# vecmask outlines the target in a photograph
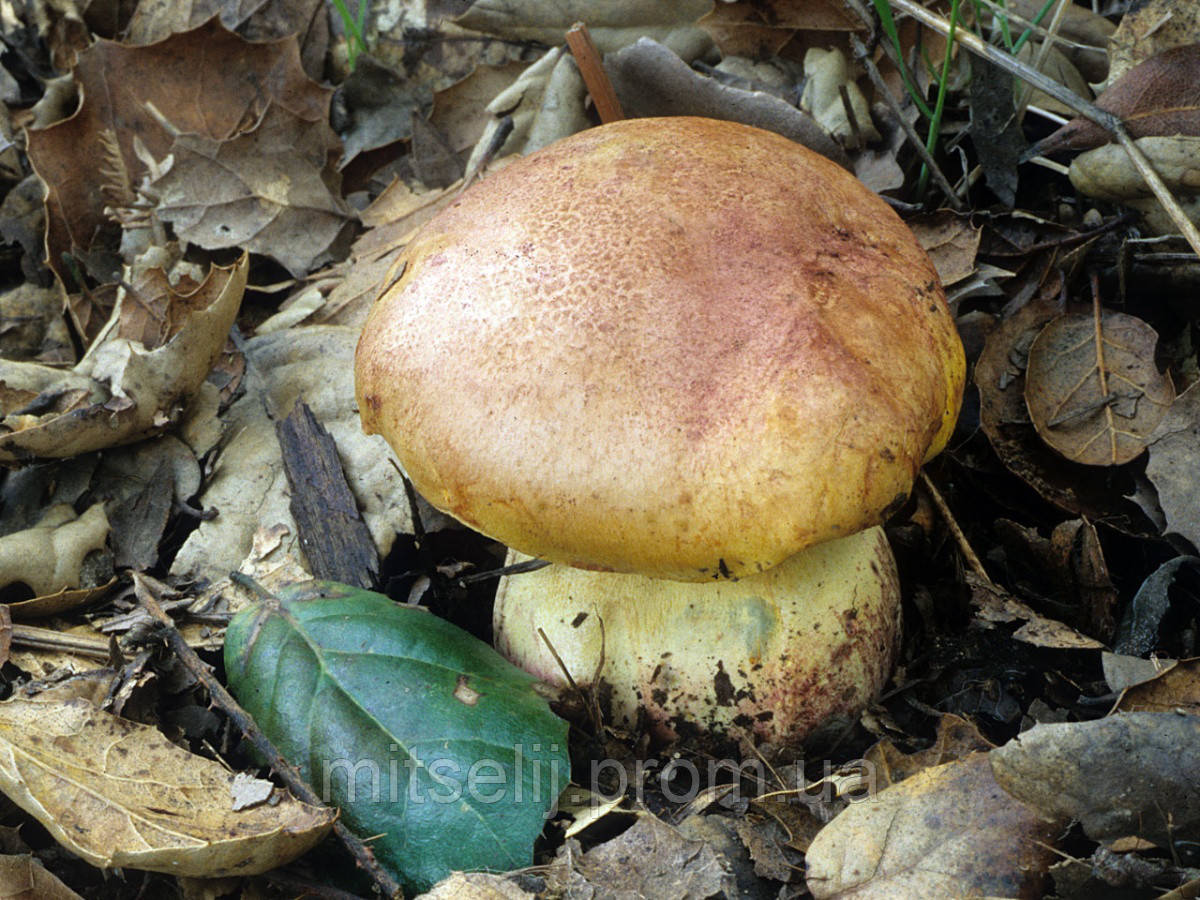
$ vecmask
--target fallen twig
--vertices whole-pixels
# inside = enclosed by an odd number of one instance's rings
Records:
[[[169,647],[185,667],[207,690],[212,702],[228,716],[269,764],[296,798],[313,806],[322,807],[326,805],[299,773],[279,752],[257,726],[253,719],[236,701],[212,674],[208,667],[188,644],[157,600],[155,592],[165,590],[165,586],[146,575],[135,572],[132,577],[138,602],[161,625]],[[402,888],[379,864],[370,848],[340,821],[335,821],[334,831],[361,868],[370,876],[385,897],[398,898],[403,896]]]
[[[935,182],[942,191],[950,205],[957,211],[961,211],[966,207],[909,120],[905,116],[898,101],[887,86],[873,61],[865,45],[854,33],[849,35],[854,55],[867,72],[878,94],[888,106],[897,122],[904,131],[907,138],[929,170]]]
[[[996,587],[959,526],[948,505],[928,475],[922,470],[920,474],[920,482],[937,508],[956,542],[962,554],[972,571],[988,586],[995,589]]]
[[[624,114],[612,84],[604,69],[601,57],[585,25],[581,22],[576,22],[566,33],[566,41],[579,69],[602,123],[608,123],[625,118]]]

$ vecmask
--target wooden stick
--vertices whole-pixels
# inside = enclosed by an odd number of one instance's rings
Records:
[[[601,120],[605,124],[625,118],[612,84],[604,69],[601,56],[594,43],[584,23],[576,22],[566,33],[567,44],[580,70],[583,79]]]
[[[989,587],[996,588],[995,584],[987,573],[980,560],[967,540],[946,502],[932,481],[922,469],[920,475],[920,482],[939,511],[956,542],[963,556],[974,573]]]
[[[147,576],[135,571],[132,575],[137,598],[142,607],[161,625],[169,647],[188,671],[204,685],[213,703],[223,710],[265,759],[296,798],[312,806],[325,807],[325,803],[261,731],[252,718],[225,689],[186,641],[158,602],[151,587],[161,590],[163,586]],[[372,878],[385,897],[398,898],[403,896],[402,888],[379,864],[370,848],[339,820],[334,823],[334,831],[360,867]]]
[[[878,94],[888,106],[897,122],[904,132],[909,142],[932,174],[934,181],[942,191],[951,207],[960,212],[965,208],[963,201],[955,192],[953,187],[901,108],[899,102],[884,81],[867,48],[854,33],[849,35],[855,57],[863,66],[870,78]]]

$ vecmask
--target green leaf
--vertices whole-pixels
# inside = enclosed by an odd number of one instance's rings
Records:
[[[225,661],[230,688],[272,741],[327,801],[340,807],[346,825],[370,842],[378,858],[410,889],[422,891],[454,870],[508,870],[532,863],[532,846],[569,775],[565,725],[533,690],[533,678],[507,662],[489,646],[420,608],[399,606],[382,595],[325,581],[294,585],[234,617],[226,635]]]

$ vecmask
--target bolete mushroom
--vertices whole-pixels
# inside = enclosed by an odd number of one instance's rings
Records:
[[[682,608],[717,607],[724,595],[745,607],[760,577],[777,586],[794,577],[771,569],[806,548],[877,526],[905,499],[922,462],[942,449],[954,426],[964,381],[964,354],[934,268],[908,229],[887,205],[842,168],[779,135],[735,123],[695,118],[632,119],[589,129],[515,162],[471,188],[418,230],[366,321],[356,360],[356,391],[365,430],[388,438],[417,489],[435,506],[523,553],[579,568],[704,583]],[[832,654],[893,645],[896,592],[869,585],[846,594],[843,615],[857,608],[855,597],[888,596],[869,617],[881,631]],[[895,582],[890,559],[874,537],[874,566],[853,565],[880,584]],[[691,679],[694,685],[757,668],[752,653]],[[640,620],[618,621],[617,609],[667,600],[606,605],[608,640]],[[511,607],[520,591],[504,587],[497,621],[533,621]],[[696,625],[686,639],[716,645],[725,633]],[[879,684],[871,674],[866,689],[846,692],[852,707]],[[767,703],[776,687],[740,686]],[[790,596],[802,618],[807,587]],[[713,582],[737,578],[740,586],[722,593]],[[799,730],[776,721],[777,734],[796,735]]]

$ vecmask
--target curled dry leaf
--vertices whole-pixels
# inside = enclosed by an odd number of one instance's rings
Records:
[[[969,216],[959,215],[950,210],[943,209],[931,214],[917,217],[908,222],[918,240],[929,255],[943,284],[949,286],[969,278],[976,270],[976,258],[982,234],[982,227],[973,225]]]
[[[109,524],[102,504],[97,503],[78,517],[69,505],[51,506],[36,526],[0,538],[0,587],[24,582],[39,598],[65,588],[79,588],[82,562],[89,553],[104,548],[109,531]]]
[[[1114,652],[1126,655],[1146,655],[1158,645],[1163,624],[1171,610],[1170,589],[1183,570],[1200,571],[1200,557],[1183,555],[1175,557],[1164,562],[1142,582],[1129,605],[1119,626],[1113,645]]]
[[[1147,0],[1133,6],[1124,13],[1108,40],[1109,60],[1109,84],[1113,82],[1135,66],[1162,51],[1200,41],[1200,6],[1190,0]]]
[[[1042,439],[1066,458],[1087,465],[1108,466],[1124,464],[1142,453],[1175,397],[1170,374],[1160,373],[1154,363],[1158,334],[1142,320],[1122,313],[1102,312],[1098,318],[1082,314],[1061,316],[1047,323],[1030,347],[1024,394],[1031,419]]]
[[[805,84],[800,103],[829,134],[852,149],[882,139],[872,121],[867,101],[855,81],[845,54],[839,48],[823,49],[814,46],[806,52],[804,59]],[[853,124],[850,119],[852,113],[854,117]]]
[[[73,75],[85,100],[73,115],[44,129],[29,131],[29,160],[47,188],[46,250],[49,264],[65,285],[76,283],[62,255],[80,256],[99,246],[111,253],[117,249],[120,230],[105,213],[105,206],[114,206],[113,190],[129,195],[148,169],[134,149],[135,136],[154,159],[164,159],[174,140],[153,113],[163,114],[178,132],[223,141],[240,133],[261,116],[268,104],[281,105],[298,118],[319,125],[327,120],[332,91],[307,78],[301,66],[295,37],[254,44],[227,30],[214,18],[200,27],[139,48],[101,39],[80,54]],[[123,184],[98,185],[97,173],[103,169],[124,171]]]
[[[1063,623],[1040,614],[1002,589],[982,582],[971,572],[966,577],[971,589],[972,603],[980,620],[989,623],[1007,623],[1019,621],[1025,623],[1012,635],[1016,639],[1035,646],[1063,649],[1104,649],[1104,644],[1079,632]]]
[[[64,846],[95,866],[136,868],[182,876],[213,877],[254,874],[285,864],[313,847],[330,830],[336,814],[333,810],[308,806],[281,792],[279,803],[233,812],[229,804],[234,776],[217,762],[190,754],[171,743],[155,729],[102,712],[85,701],[45,702],[14,700],[0,704],[0,789],[37,820]]]
[[[79,895],[69,888],[59,879],[47,870],[38,859],[31,854],[7,854],[0,857],[0,896],[6,900],[82,900]]]
[[[1039,724],[989,755],[996,781],[1015,798],[1046,815],[1079,820],[1088,836],[1101,842],[1134,835],[1167,847],[1171,841],[1200,837],[1200,717],[1170,713],[1138,712],[1124,713],[1089,722]]]
[[[1200,42],[1165,50],[1135,66],[1115,81],[1096,101],[1097,106],[1121,118],[1131,136],[1137,138],[1156,135],[1200,135]],[[1112,137],[1104,128],[1080,115],[1037,144],[1038,153],[1092,149],[1110,141]]]
[[[1157,671],[1150,678],[1125,687],[1113,711],[1130,712],[1180,713],[1200,717],[1200,659],[1183,660],[1139,660],[1155,667]]]
[[[340,178],[330,165],[341,145],[323,115],[315,122],[272,102],[252,128],[227,140],[198,135],[179,135],[170,149],[175,162],[151,185],[159,199],[154,215],[172,224],[178,237],[208,249],[238,247],[274,258],[296,276],[305,275],[328,250],[349,218],[349,211],[339,194]]]
[[[317,288],[329,291],[326,303],[316,312],[314,324],[332,324],[349,326],[360,330],[382,284],[390,283],[389,271],[402,252],[415,229],[453,201],[461,184],[442,190],[416,192],[398,178],[360,215],[368,229],[353,243],[349,259],[321,272]],[[489,168],[489,173],[505,162],[506,158]],[[293,302],[290,297],[284,308]]]
[[[585,105],[586,89],[578,68],[564,46],[552,48],[517,77],[514,82],[495,96],[485,109],[490,115],[466,165],[466,172],[474,173],[485,160],[485,154],[494,150],[500,129],[511,125],[511,130],[501,145],[501,154],[527,154],[548,144],[588,127]]]
[[[185,310],[163,345],[152,347],[120,335],[126,299],[122,297],[107,326],[81,362],[68,372],[32,364],[0,362],[0,463],[20,463],[35,458],[65,458],[142,439],[178,421],[217,360],[235,318],[246,283],[248,260],[245,255],[232,267],[216,267],[191,295],[174,292],[173,306]]]
[[[1178,534],[1190,541],[1195,549],[1200,550],[1200,480],[1195,476],[1200,469],[1200,384],[1194,384],[1177,398],[1151,437],[1146,474],[1156,489],[1159,503],[1166,519],[1167,531]]]
[[[711,0],[659,0],[650,4],[637,0],[609,0],[600,4],[594,0],[492,0],[486,3],[474,3],[454,22],[458,26],[513,41],[531,41],[553,46],[562,42],[564,32],[577,21],[586,21],[591,35],[599,50],[605,54],[647,35],[691,57],[711,44],[705,32],[694,24],[712,8]]]
[[[1149,229],[1155,233],[1168,234],[1177,233],[1178,227],[1154,196],[1122,146],[1115,144],[1107,144],[1082,153],[1071,162],[1068,173],[1073,186],[1082,193],[1097,199],[1120,202],[1141,212]],[[1195,196],[1200,188],[1200,137],[1181,135],[1140,138],[1135,142],[1151,163],[1188,217],[1195,222],[1200,222],[1200,200]]]
[[[193,450],[172,433],[105,453],[91,486],[96,495],[104,499],[112,527],[110,543],[113,549],[115,565],[120,568],[149,569],[158,561],[158,547],[172,511],[195,495],[201,486],[200,468]]]
[[[1035,897],[1052,856],[1048,846],[1057,828],[1005,793],[994,781],[987,754],[977,753],[958,761],[926,769],[862,802],[851,805],[819,833],[806,854],[808,888],[817,899],[844,896],[886,897],[890,900],[923,900],[930,897],[995,896],[1013,898]]]
[[[698,73],[668,48],[644,37],[630,46],[608,56],[604,64],[626,114],[631,117],[668,116],[696,116],[740,122],[781,134],[844,166],[849,164],[841,147],[817,121],[791,104],[772,94],[733,87]]]
[[[994,746],[978,729],[973,722],[954,714],[946,713],[938,721],[935,742],[925,749],[909,753],[900,750],[890,737],[885,737],[869,748],[864,756],[864,760],[875,768],[880,788],[892,785],[929,768],[964,758],[975,752],[986,752]]]
[[[1106,470],[1073,463],[1048,447],[1038,436],[1031,422],[1024,397],[1025,369],[1029,347],[1043,325],[1059,313],[1056,286],[1050,285],[1036,297],[989,331],[975,368],[975,381],[979,389],[981,427],[1004,465],[1047,501],[1075,515],[1105,522],[1121,530],[1140,535],[1148,530],[1149,522],[1135,505],[1114,493]]]
[[[192,533],[174,561],[173,573],[200,575],[217,581],[239,568],[251,551],[256,531],[284,523],[283,548],[287,554],[301,555],[272,413],[282,419],[301,397],[337,443],[347,478],[380,551],[386,554],[397,532],[410,532],[407,501],[399,474],[390,462],[392,457],[383,438],[363,434],[354,402],[353,359],[358,330],[339,326],[314,326],[257,336],[245,344],[248,372],[245,395],[231,406],[223,422],[226,438],[199,503],[206,508],[215,508],[219,514]]]

